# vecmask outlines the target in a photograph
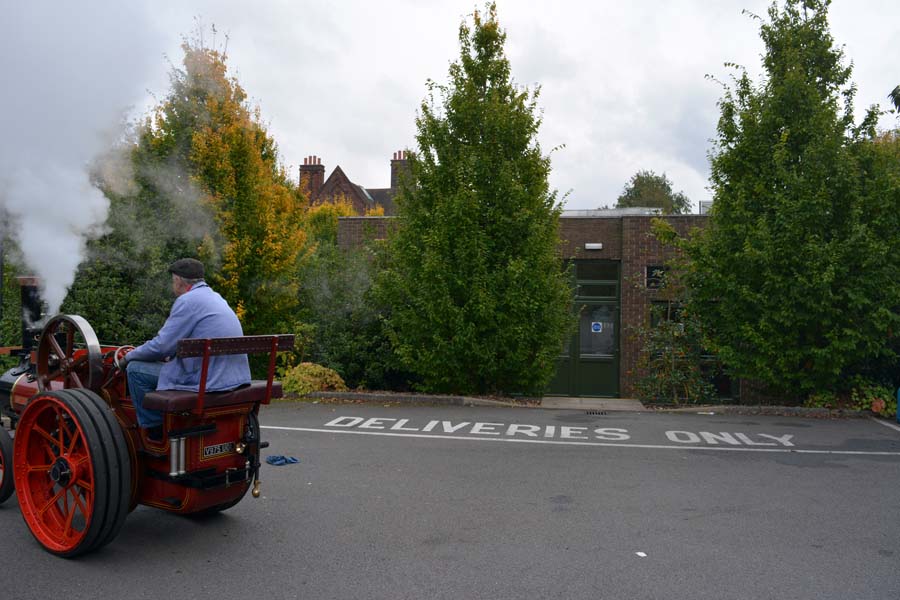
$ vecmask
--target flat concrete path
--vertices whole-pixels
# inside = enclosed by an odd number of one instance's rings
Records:
[[[557,409],[627,411],[645,411],[646,409],[639,400],[631,399],[563,397],[544,397],[541,402],[541,408],[552,409]]]

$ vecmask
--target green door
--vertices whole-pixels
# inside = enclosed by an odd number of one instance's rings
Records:
[[[577,355],[573,361],[573,395],[578,396],[618,397],[618,307],[617,303],[580,302],[577,344]]]
[[[577,330],[557,361],[558,369],[548,391],[549,395],[602,397],[618,397],[619,390],[619,263],[612,261],[595,261],[579,260],[575,262],[576,294],[574,305],[578,319]]]

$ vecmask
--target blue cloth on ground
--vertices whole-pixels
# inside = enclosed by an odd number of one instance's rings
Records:
[[[294,464],[299,463],[299,459],[292,457],[288,457],[281,455],[271,455],[266,457],[266,462],[271,465],[278,466],[283,466],[289,464]]]

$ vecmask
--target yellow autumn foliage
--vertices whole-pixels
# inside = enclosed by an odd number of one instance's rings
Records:
[[[350,200],[343,195],[339,195],[333,201],[316,204],[308,208],[306,216],[305,225],[310,243],[324,242],[336,243],[338,224],[338,217],[358,216]]]
[[[304,221],[305,203],[302,194],[289,180],[283,167],[278,161],[277,147],[262,123],[259,110],[248,108],[245,93],[235,78],[228,76],[224,54],[212,49],[184,44],[187,90],[194,95],[200,118],[194,120],[188,156],[193,179],[208,195],[221,235],[218,251],[222,266],[212,278],[216,287],[235,309],[243,323],[246,333],[270,333],[293,328],[297,302],[297,266],[306,243]]]

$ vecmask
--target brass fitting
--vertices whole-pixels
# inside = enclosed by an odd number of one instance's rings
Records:
[[[254,483],[253,489],[251,493],[252,493],[253,498],[259,498],[261,493],[260,490],[260,480],[256,479]]]

